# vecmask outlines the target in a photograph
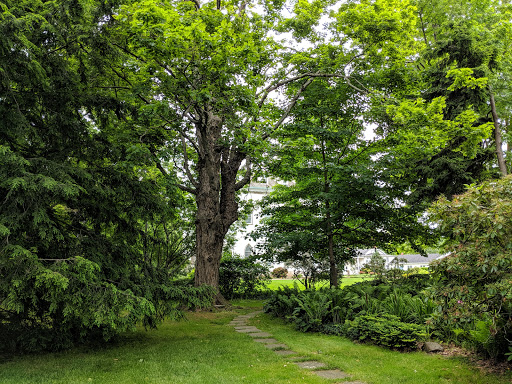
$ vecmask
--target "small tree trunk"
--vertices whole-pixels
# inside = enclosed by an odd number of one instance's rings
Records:
[[[330,202],[328,196],[326,196],[325,206],[326,210],[326,232],[328,243],[329,270],[330,280],[330,288],[338,288],[338,274],[336,262],[334,254],[334,235],[332,231],[331,215],[330,208]],[[327,168],[326,159],[325,146],[323,141],[322,143],[322,154],[324,170],[324,192],[328,195],[330,187],[330,182]]]
[[[501,133],[499,125],[495,102],[493,93],[490,91],[490,99],[491,111],[493,119],[494,125],[494,134],[496,149],[498,165],[501,172],[503,176],[507,176],[507,169],[503,153],[502,146],[502,142]]]

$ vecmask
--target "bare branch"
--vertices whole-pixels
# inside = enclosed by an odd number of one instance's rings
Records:
[[[257,94],[257,96],[262,93],[263,94],[261,99],[259,103],[258,102],[258,107],[261,108],[264,102],[270,93],[275,90],[285,85],[290,83],[301,79],[306,77],[310,77],[313,73],[305,73],[286,80],[281,81],[276,84],[270,86],[266,88]]]

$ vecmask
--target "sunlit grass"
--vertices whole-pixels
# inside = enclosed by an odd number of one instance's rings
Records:
[[[304,289],[304,285],[299,282],[298,280],[294,279],[274,279],[269,283],[268,288],[272,290],[276,290],[280,287],[293,287],[295,283],[300,289]],[[341,287],[364,281],[370,280],[374,277],[368,276],[346,276],[341,279],[340,286]],[[316,286],[317,288],[324,287],[329,287],[329,280],[324,280],[317,283]]]

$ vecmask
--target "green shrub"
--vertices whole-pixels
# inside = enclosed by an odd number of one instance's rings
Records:
[[[290,319],[296,324],[297,329],[305,332],[310,331],[322,331],[324,327],[324,324],[333,323],[333,312],[337,309],[332,307],[332,299],[328,291],[304,291],[295,296],[294,295],[296,306]]]
[[[434,284],[430,290],[431,296],[440,310],[432,318],[432,324],[438,334],[445,337],[451,337],[445,332],[455,328],[465,329],[465,339],[490,356],[504,358],[510,344],[507,340],[512,340],[512,256],[512,177],[508,176],[498,180],[493,180],[477,186],[471,186],[466,193],[455,197],[450,201],[444,198],[439,200],[434,207],[432,212],[447,240],[447,249],[450,255],[431,265]]]
[[[276,267],[272,272],[272,276],[275,278],[286,278],[288,274],[288,270],[286,268],[280,267]]]
[[[363,342],[367,342],[386,347],[396,349],[416,349],[418,343],[425,340],[426,334],[424,327],[418,325],[401,322],[397,316],[383,314],[381,315],[362,315],[351,321],[347,320],[343,328],[343,334],[353,340]]]
[[[269,297],[266,301],[264,305],[264,311],[268,313],[274,317],[288,318],[293,315],[295,309],[297,304],[295,299],[299,294],[301,292],[296,284],[292,287],[281,287],[277,290],[272,292]]]
[[[270,278],[267,266],[259,263],[254,258],[244,258],[232,257],[221,261],[219,272],[219,289],[222,295],[227,299],[240,298],[246,298],[255,297],[263,293]]]

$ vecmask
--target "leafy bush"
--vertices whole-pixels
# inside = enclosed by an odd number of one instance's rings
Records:
[[[247,258],[232,257],[221,260],[219,272],[219,289],[221,293],[225,298],[230,299],[237,297],[242,297],[246,298],[261,295],[265,288],[270,278],[267,266],[259,263],[253,258]]]
[[[306,291],[300,293],[293,298],[295,298],[296,306],[290,318],[295,324],[298,330],[305,331],[322,331],[324,327],[324,324],[333,323],[333,312],[337,309],[332,307],[332,299],[327,292],[329,291]]]
[[[276,267],[272,272],[272,276],[275,278],[286,278],[288,274],[288,270],[286,268],[280,267]]]
[[[407,282],[408,278],[404,278],[405,292],[394,284],[371,281],[359,283],[340,289],[328,289],[300,291],[296,288],[283,288],[274,292],[266,303],[264,308],[266,312],[294,323],[297,329],[304,331],[317,331],[331,334],[344,335],[355,340],[365,341],[392,348],[405,349],[413,349],[418,342],[424,340],[426,336],[425,322],[434,311],[434,302],[421,295],[413,296],[406,291],[412,290],[414,286],[423,286],[424,279]]]
[[[418,325],[401,322],[397,316],[384,314],[380,315],[363,315],[358,317],[354,320],[346,322],[343,328],[343,334],[353,340],[364,342],[368,342],[390,348],[397,349],[415,349],[418,343],[426,339],[426,335],[424,327]]]
[[[280,287],[278,290],[271,292],[270,296],[267,300],[264,305],[264,311],[268,313],[274,317],[288,318],[293,315],[294,311],[296,307],[296,302],[295,298],[300,294],[300,290],[295,283],[294,287]]]
[[[480,350],[491,356],[504,357],[510,345],[506,340],[512,340],[512,322],[509,317],[512,312],[512,222],[512,176],[497,180],[490,181],[478,186],[471,186],[466,193],[455,197],[452,201],[442,198],[436,204],[432,212],[434,218],[438,220],[440,227],[447,239],[447,249],[451,254],[432,266],[434,284],[429,293],[441,310],[432,317],[432,323],[439,335],[447,337],[446,330],[460,328],[465,330],[466,338]],[[485,332],[482,324],[487,324]]]

